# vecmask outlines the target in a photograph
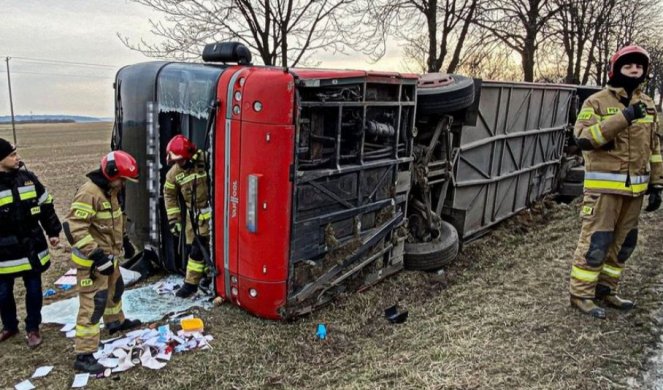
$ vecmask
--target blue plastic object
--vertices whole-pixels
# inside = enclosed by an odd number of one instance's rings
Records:
[[[168,337],[169,329],[168,325],[163,325],[158,327],[158,332],[159,334],[158,341],[163,343],[167,342]]]
[[[321,340],[325,340],[327,335],[327,332],[326,325],[321,323],[317,325],[317,330],[316,334],[319,339]]]
[[[48,289],[43,292],[43,296],[46,297],[52,296],[56,294],[56,291],[52,289]]]
[[[63,285],[61,285],[60,288],[64,291],[71,290],[69,289],[73,288],[73,285],[67,284]]]

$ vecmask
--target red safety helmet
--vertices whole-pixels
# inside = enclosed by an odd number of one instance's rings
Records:
[[[643,65],[644,70],[643,74],[647,73],[650,60],[649,53],[643,48],[637,45],[628,45],[618,50],[610,59],[608,75],[611,80],[617,71],[619,71],[619,67],[627,63],[630,63],[626,57],[636,60],[635,63],[639,63]],[[619,62],[619,66],[615,66],[618,64]]]
[[[197,150],[196,146],[193,142],[183,135],[180,134],[175,136],[171,139],[167,145],[166,150],[167,155],[166,158],[168,164],[181,160],[189,160],[193,157]]]
[[[102,157],[100,165],[101,171],[105,178],[111,181],[119,179],[125,179],[134,182],[138,182],[139,170],[135,158],[128,153],[120,150],[110,152],[103,157]]]

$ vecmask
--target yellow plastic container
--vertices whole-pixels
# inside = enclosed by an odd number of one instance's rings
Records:
[[[180,323],[182,330],[190,332],[199,331],[197,332],[202,332],[204,329],[204,325],[203,321],[199,318],[188,318],[184,319],[181,319]]]

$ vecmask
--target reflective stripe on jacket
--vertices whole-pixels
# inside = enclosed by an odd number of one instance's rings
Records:
[[[89,179],[78,190],[74,197],[69,211],[66,218],[69,224],[70,232],[73,240],[72,247],[72,261],[79,267],[92,267],[92,261],[87,257],[94,249],[100,248],[107,254],[121,257],[123,250],[123,242],[124,220],[118,197],[119,189],[113,189],[106,191]]]
[[[660,149],[660,139],[658,133],[659,122],[652,99],[638,89],[634,93],[630,105],[640,101],[647,105],[647,114],[645,118],[635,120],[629,125],[622,112],[625,107],[619,99],[627,97],[624,88],[608,87],[592,95],[585,101],[576,121],[574,134],[579,139],[588,140],[595,149],[583,151],[585,162],[585,191],[640,196],[646,191],[649,184],[663,184],[663,167]]]
[[[195,202],[193,209],[194,218],[197,220],[198,232],[201,236],[209,236],[209,221],[211,218],[211,209],[208,197],[207,173],[205,167],[205,154],[199,149],[192,159],[191,166],[187,169],[174,164],[167,173],[163,191],[166,211],[169,222],[181,222],[181,210],[177,195],[181,193],[185,203],[187,219],[186,230],[187,243],[193,243],[194,233],[190,217],[190,211],[195,197]]]

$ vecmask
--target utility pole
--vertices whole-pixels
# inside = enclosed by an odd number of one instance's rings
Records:
[[[9,98],[11,114],[12,124],[13,139],[15,146],[17,142],[16,135],[15,122],[13,106],[10,75],[9,63],[10,57],[6,57],[5,61],[6,61],[7,74],[8,82]]]

